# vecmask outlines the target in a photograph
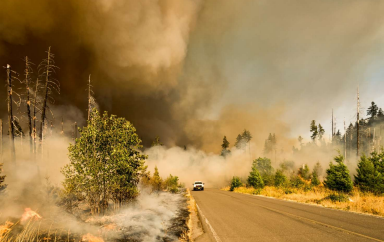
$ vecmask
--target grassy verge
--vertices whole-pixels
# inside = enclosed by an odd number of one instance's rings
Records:
[[[257,189],[246,187],[241,187],[235,188],[234,192],[247,194],[260,195],[281,199],[295,201],[303,203],[316,204],[331,208],[362,213],[384,216],[384,197],[376,196],[369,193],[362,193],[356,188],[348,195],[340,194],[340,195],[332,191],[321,186],[315,187],[310,190],[305,191],[304,189],[296,188],[280,188],[267,186],[262,189]],[[230,191],[229,186],[221,189],[223,190]]]

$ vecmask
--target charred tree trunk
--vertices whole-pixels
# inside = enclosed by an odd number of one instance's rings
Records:
[[[32,153],[33,146],[32,127],[31,111],[30,92],[30,86],[29,88],[30,82],[29,84],[30,76],[30,63],[28,57],[26,57],[25,60],[26,67],[25,70],[25,82],[27,95],[26,97],[27,111],[28,121],[29,133],[30,153]]]
[[[46,77],[44,88],[44,96],[41,113],[41,123],[39,136],[41,144],[39,145],[42,145],[43,139],[43,134],[44,124],[46,116],[46,112],[48,97],[48,86],[51,68],[50,67],[51,55],[50,51],[50,47],[49,46],[48,52],[47,63],[45,72],[45,79]]]
[[[37,96],[39,81],[39,79],[37,79],[36,82],[35,94],[34,99],[34,103],[33,120],[33,152],[36,153],[36,136],[37,132],[36,127],[36,114]]]
[[[14,118],[13,120],[12,105],[12,101],[13,103],[12,96],[12,82],[11,69],[10,65],[7,65],[7,70],[8,98],[8,112],[9,132],[10,145],[11,153],[11,160],[14,161],[15,161],[15,154],[14,135],[14,128],[13,124]]]

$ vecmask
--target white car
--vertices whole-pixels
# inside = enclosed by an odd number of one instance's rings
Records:
[[[193,185],[193,189],[194,191],[198,190],[202,190],[203,192],[204,188],[204,183],[200,181],[195,181]]]

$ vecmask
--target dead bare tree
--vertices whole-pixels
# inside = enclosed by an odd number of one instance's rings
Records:
[[[57,80],[52,77],[52,74],[54,74],[56,69],[59,67],[55,66],[54,58],[54,54],[51,53],[51,47],[49,47],[47,52],[47,58],[42,61],[39,66],[39,72],[45,81],[44,86],[44,90],[42,106],[41,113],[41,124],[39,134],[40,141],[42,146],[43,136],[43,132],[45,125],[45,121],[47,117],[46,114],[47,108],[50,112],[49,106],[47,105],[49,100],[52,103],[54,103],[54,99],[51,95],[54,89],[57,93],[60,93],[60,84]],[[53,115],[51,111],[52,117]]]
[[[93,94],[92,88],[93,86],[91,84],[91,75],[89,75],[88,84],[88,120],[90,120],[92,109],[96,106],[96,102],[94,97],[93,96],[94,92]]]
[[[13,122],[14,120],[12,107],[13,105],[12,94],[12,72],[11,67],[8,63],[6,68],[7,72],[7,76],[8,92],[8,112],[9,132],[10,143],[11,155],[11,160],[14,161],[15,161],[16,157],[15,156],[14,134],[14,129]]]
[[[30,153],[32,153],[33,149],[33,142],[32,131],[33,127],[32,127],[31,108],[30,91],[31,79],[32,69],[31,67],[32,63],[29,59],[27,55],[24,60],[25,62],[25,68],[24,73],[25,77],[24,81],[26,92],[26,97],[27,113],[28,123],[29,133]]]
[[[39,80],[37,77],[35,88],[34,96],[34,100],[33,121],[33,152],[36,153],[36,133],[37,135],[36,126],[36,122],[37,116],[36,118],[37,100],[37,96],[39,85]]]

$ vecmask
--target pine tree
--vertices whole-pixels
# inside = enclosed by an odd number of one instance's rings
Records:
[[[222,145],[220,146],[222,147],[221,156],[225,156],[224,157],[230,153],[230,150],[228,150],[230,142],[229,144],[229,142],[226,137],[227,136],[224,136]]]
[[[331,161],[329,168],[326,172],[327,174],[324,184],[326,187],[332,190],[344,192],[348,192],[352,191],[353,185],[349,173],[347,166],[343,163],[344,159],[344,157],[340,154],[334,158],[336,165],[334,165]]]
[[[312,132],[311,138],[313,141],[314,143],[316,139],[316,138],[318,135],[318,130],[317,126],[314,119],[313,121],[312,119],[310,127],[310,132]]]
[[[263,188],[264,187],[264,183],[262,178],[260,174],[255,165],[253,163],[252,170],[249,175],[247,181],[249,186],[251,186],[255,188],[255,189],[259,188]]]
[[[153,190],[154,191],[158,192],[162,190],[162,178],[160,176],[157,166],[155,166],[155,171],[151,180],[151,182]]]
[[[371,120],[373,120],[377,115],[379,110],[377,104],[376,106],[375,102],[371,102],[371,106],[367,109],[367,115],[369,115]]]
[[[325,131],[321,124],[319,124],[318,127],[318,133],[317,131],[318,135],[318,139],[321,140],[322,140],[323,134],[324,136]]]
[[[313,186],[317,186],[320,185],[321,181],[320,183],[319,175],[321,175],[322,171],[322,170],[321,166],[319,162],[317,162],[313,169],[312,173],[311,174],[311,183]]]
[[[363,191],[368,191],[372,192],[376,194],[384,194],[384,154],[383,150],[381,153],[373,152],[369,158],[364,155],[360,158],[357,169],[357,174],[353,177],[355,177],[354,184],[358,187]]]
[[[236,138],[235,146],[237,149],[241,149],[243,146],[243,144],[244,142],[241,134],[239,134]]]

